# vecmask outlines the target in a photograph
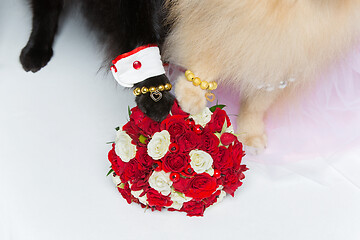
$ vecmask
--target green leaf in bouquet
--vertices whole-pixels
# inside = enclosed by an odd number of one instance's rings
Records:
[[[131,114],[131,110],[129,105],[128,108],[128,112],[129,118]]]
[[[110,167],[111,168],[107,174],[106,176],[108,176],[115,171]]]
[[[118,131],[120,130],[120,127],[116,127],[115,130]]]
[[[217,132],[216,132],[213,134],[219,138],[219,143],[218,147],[223,146],[223,144],[222,144],[220,139],[222,134]]]
[[[139,140],[142,144],[146,144],[146,142],[147,138],[143,135],[141,135],[139,136]]]
[[[188,178],[187,177],[180,174],[180,178],[184,179]]]
[[[113,141],[109,141],[111,142],[107,142],[106,144],[114,144],[116,142]]]
[[[151,206],[147,205],[146,206],[144,209],[144,213],[146,213],[146,212],[150,207]]]
[[[225,121],[222,128],[221,133],[222,134],[226,132],[227,128],[227,122],[225,119]]]
[[[124,189],[125,188],[125,184],[124,183],[120,183],[117,187],[121,189]]]
[[[222,133],[215,132],[214,135],[218,137],[220,140],[221,134]]]
[[[209,108],[209,110],[212,112],[216,112],[214,111],[218,108],[222,109],[227,106],[222,104],[218,104],[214,106]]]

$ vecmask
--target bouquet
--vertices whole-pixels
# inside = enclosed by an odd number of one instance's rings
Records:
[[[234,134],[229,118],[223,109],[224,105],[218,105],[211,108],[207,108],[198,115],[190,115],[182,111],[176,101],[170,113],[161,123],[154,121],[141,112],[137,106],[129,111],[130,119],[121,129],[117,128],[116,139],[108,155],[108,159],[111,163],[111,169],[108,174],[112,174],[113,180],[121,194],[129,204],[133,202],[141,204],[142,207],[161,211],[164,207],[171,211],[186,212],[188,216],[202,216],[206,208],[221,201],[226,194],[234,196],[234,192],[241,186],[247,167],[241,163],[244,153],[242,145]]]

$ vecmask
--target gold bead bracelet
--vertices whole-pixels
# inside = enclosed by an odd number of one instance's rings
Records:
[[[199,77],[195,77],[194,73],[192,71],[188,70],[185,73],[185,75],[188,81],[192,82],[194,86],[200,86],[201,89],[206,90],[213,90],[217,89],[217,83],[214,81],[210,82],[210,83],[206,81],[202,81]]]
[[[192,82],[194,86],[201,86],[199,87],[203,90],[207,90],[208,91],[205,95],[206,99],[211,102],[214,101],[215,97],[215,95],[209,91],[217,89],[218,86],[216,82],[214,81],[211,82],[203,81],[198,77],[195,77],[194,73],[192,71],[188,70],[186,71],[185,72],[185,76],[188,81]]]
[[[162,91],[169,91],[172,89],[172,85],[169,83],[168,83],[164,85],[159,85],[158,87],[154,87],[154,86],[148,88],[144,86],[142,88],[136,87],[133,92],[135,96],[140,96],[138,95],[150,93],[150,97],[156,102],[158,102],[162,97]]]

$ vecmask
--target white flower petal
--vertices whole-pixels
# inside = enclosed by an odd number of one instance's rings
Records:
[[[146,193],[144,196],[140,197],[140,196],[143,192],[143,190],[138,190],[140,191],[131,191],[131,194],[141,202],[139,203],[145,204],[143,205],[147,205],[148,204],[147,199]]]
[[[205,107],[203,111],[199,113],[194,115],[190,115],[189,117],[193,119],[195,122],[197,124],[202,125],[200,126],[205,127],[208,122],[210,122],[212,114],[212,113],[209,108]]]
[[[213,160],[211,156],[211,155],[204,151],[200,150],[192,150],[189,155],[191,160],[190,163],[191,167],[193,168],[195,172],[199,174],[203,173],[212,168]]]
[[[221,202],[226,195],[226,192],[222,190],[221,191],[221,192],[217,199],[217,200],[214,204],[214,205]]]
[[[233,125],[230,125],[226,130],[225,132],[234,134],[235,133],[234,130]]]
[[[154,171],[150,177],[149,180],[149,186],[161,193],[162,195],[167,196],[169,195],[171,191],[171,187],[173,182],[170,179],[170,173],[165,173],[164,171],[160,171],[158,172]]]
[[[185,196],[185,194],[178,192],[173,189],[172,189],[170,197],[173,202],[173,204],[169,207],[172,208],[179,210],[182,208],[184,202],[187,202],[192,200],[192,198],[188,197]]]
[[[130,136],[124,131],[118,131],[117,134],[115,142],[115,150],[116,154],[120,157],[123,162],[128,162],[136,156],[136,145],[132,144],[131,142],[132,140]]]
[[[205,172],[209,174],[211,176],[215,175],[214,174],[214,170],[215,169],[211,168],[205,171]]]
[[[147,148],[148,155],[154,159],[154,160],[158,160],[164,157],[168,151],[170,143],[170,135],[168,131],[164,130],[163,131],[155,133],[152,138],[148,144]]]
[[[121,182],[121,180],[119,176],[118,175],[112,174],[112,178],[113,182],[116,186],[120,184]]]

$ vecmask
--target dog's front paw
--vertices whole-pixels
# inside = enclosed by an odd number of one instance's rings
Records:
[[[174,95],[169,91],[164,90],[159,93],[160,94],[155,94],[151,97],[150,93],[143,94],[137,95],[135,100],[139,109],[149,117],[154,120],[160,122],[164,120],[168,115],[174,103],[175,99]],[[141,87],[145,86],[148,88],[152,86],[156,87],[160,85],[164,85],[169,82],[165,75],[161,75],[159,76],[153,77],[135,85],[135,87],[143,88]]]
[[[261,154],[265,151],[267,143],[267,138],[266,134],[261,134],[263,135],[258,135],[242,137],[239,137],[241,142],[244,144],[245,152],[249,154],[250,155],[257,155]]]
[[[20,56],[20,61],[23,67],[23,68],[26,72],[30,71],[35,73],[45,66],[50,60],[53,55],[53,51],[52,48],[31,46],[27,45],[22,50]]]
[[[237,132],[239,136],[239,140],[245,145],[245,150],[251,155],[257,155],[262,153],[265,151],[267,144],[267,136],[265,130],[262,114],[254,113],[241,113],[238,119],[237,124]]]
[[[156,102],[149,96],[149,92],[148,94],[141,95],[136,97],[136,102],[140,110],[147,115],[147,116],[156,121],[159,122],[163,121],[168,115],[173,105],[175,98],[170,92],[162,92],[162,96],[160,100]]]
[[[182,110],[191,114],[194,115],[201,112],[206,106],[206,100],[205,96],[206,92],[207,91],[203,90],[199,87],[194,86],[191,82],[187,81],[185,77],[183,76],[179,76],[175,88],[175,94]]]

